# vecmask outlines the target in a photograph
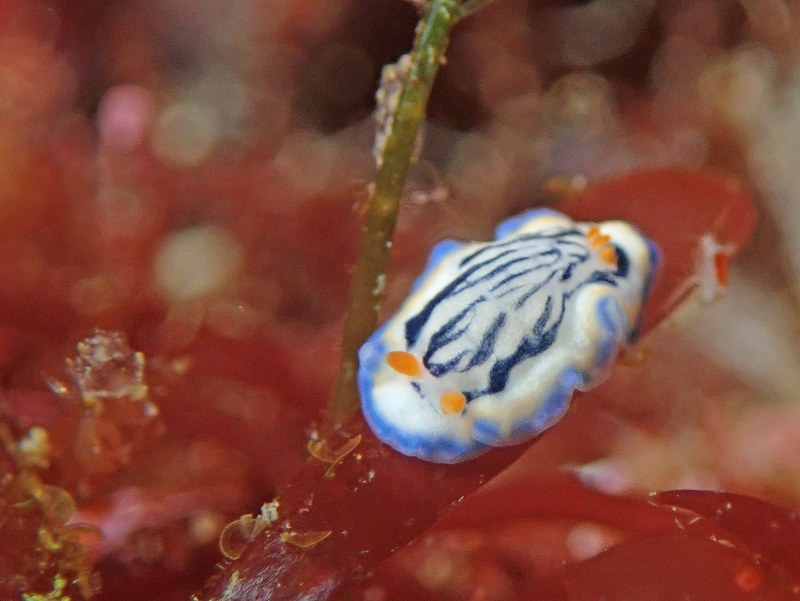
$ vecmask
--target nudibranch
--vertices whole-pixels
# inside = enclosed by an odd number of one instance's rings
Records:
[[[365,418],[377,437],[401,453],[434,462],[453,463],[471,458],[494,446],[513,445],[537,435],[563,417],[574,391],[591,389],[606,378],[620,348],[636,337],[639,319],[659,257],[654,244],[626,222],[577,223],[559,212],[540,208],[509,219],[498,227],[494,241],[469,243],[446,240],[434,247],[425,269],[401,308],[360,348],[358,381]]]

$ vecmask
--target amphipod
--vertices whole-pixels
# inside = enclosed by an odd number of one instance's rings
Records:
[[[538,435],[564,415],[574,390],[588,390],[605,380],[620,348],[635,339],[640,315],[659,256],[653,243],[626,222],[578,223],[553,210],[535,210],[507,220],[498,227],[495,241],[466,243],[446,239],[432,250],[427,266],[400,309],[360,348],[358,380],[365,418],[376,435],[399,452],[433,462],[454,463],[474,457],[491,447],[515,444]]]
[[[698,286],[700,299],[703,303],[711,303],[723,297],[729,282],[728,263],[735,250],[734,244],[720,244],[713,234],[705,234],[700,238],[696,255],[696,264],[694,276],[688,280],[691,286]]]

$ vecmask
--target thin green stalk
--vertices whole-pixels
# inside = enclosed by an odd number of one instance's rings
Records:
[[[414,148],[417,132],[425,116],[428,98],[439,67],[444,61],[450,31],[458,16],[459,0],[433,0],[427,13],[419,24],[411,58],[411,66],[404,81],[392,128],[383,153],[383,160],[377,175],[375,188],[362,234],[358,260],[351,285],[342,346],[342,359],[331,414],[332,425],[336,427],[359,408],[359,399],[356,385],[357,353],[359,348],[376,327],[392,235],[395,227],[400,199]]]

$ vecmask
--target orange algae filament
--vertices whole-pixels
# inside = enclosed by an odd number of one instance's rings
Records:
[[[450,390],[441,395],[440,402],[441,409],[444,414],[454,414],[461,413],[466,406],[467,402],[466,396],[461,391],[454,391]]]
[[[728,265],[728,255],[722,252],[718,252],[714,254],[713,260],[717,283],[723,286],[727,286],[729,282]]]
[[[415,377],[420,375],[422,370],[420,363],[413,354],[405,351],[391,351],[386,355],[386,360],[390,367],[396,371],[406,376]]]

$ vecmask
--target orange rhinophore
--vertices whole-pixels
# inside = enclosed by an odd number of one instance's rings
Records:
[[[386,361],[390,367],[401,374],[413,377],[419,376],[422,371],[421,365],[417,358],[412,353],[405,351],[390,351],[386,357]]]
[[[588,230],[586,234],[587,239],[593,248],[598,249],[600,258],[606,263],[612,265],[616,265],[618,258],[617,252],[613,245],[610,244],[611,240],[610,236],[602,233],[597,225],[592,225]]]
[[[605,262],[612,265],[617,263],[618,259],[617,252],[614,246],[608,245],[603,248],[600,253],[600,258]]]
[[[611,239],[610,236],[603,234],[602,233],[597,225],[592,225],[586,233],[586,237],[589,241],[592,246],[596,248],[600,248],[609,243]]]
[[[466,396],[460,391],[450,390],[443,393],[440,399],[440,403],[443,414],[454,414],[461,413],[466,406],[467,402]]]
[[[595,248],[601,248],[608,244],[611,240],[610,236],[601,234],[592,242]]]

